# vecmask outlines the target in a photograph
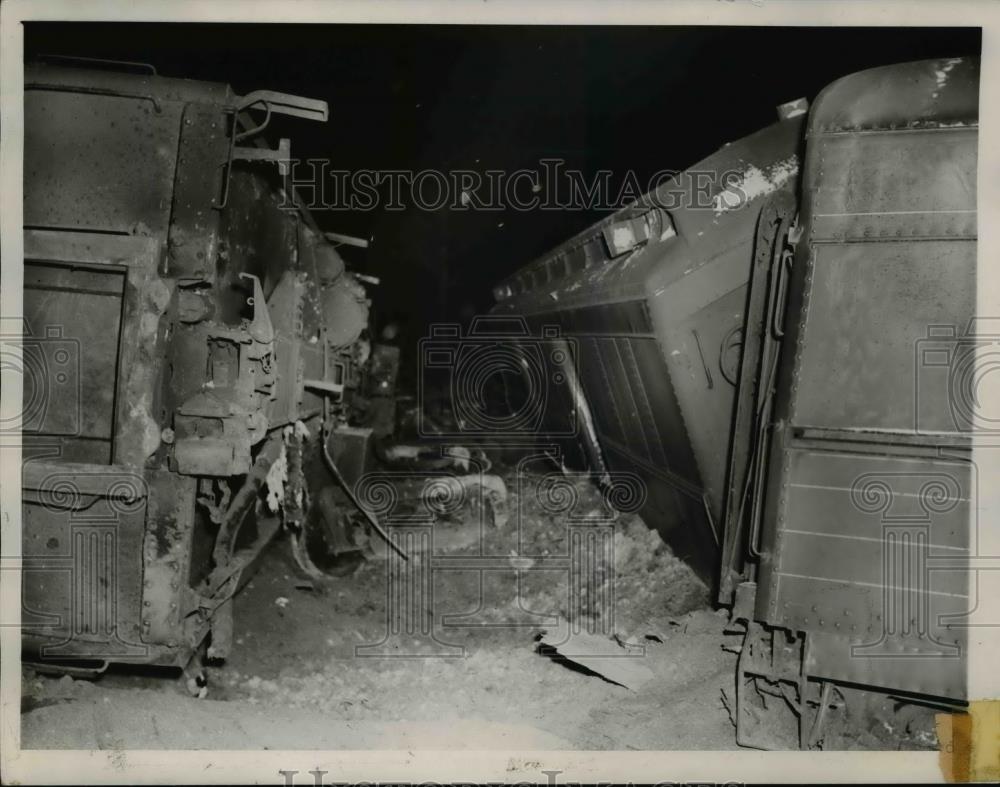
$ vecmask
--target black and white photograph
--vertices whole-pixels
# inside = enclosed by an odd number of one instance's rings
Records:
[[[4,740],[11,742],[2,783],[254,781],[292,785],[395,781],[569,783],[609,771],[613,756],[634,782],[791,780],[776,752],[799,752],[807,781],[973,781],[1000,778],[1000,689],[973,676],[995,662],[1000,531],[997,527],[1000,309],[988,309],[990,257],[979,240],[995,224],[997,159],[978,132],[999,59],[984,49],[988,4],[872,3],[815,3],[744,2],[637,3],[603,10],[500,2],[371,4],[372,20],[354,4],[244,4],[106,4],[4,3],[2,372]],[[689,752],[683,767],[650,758]]]

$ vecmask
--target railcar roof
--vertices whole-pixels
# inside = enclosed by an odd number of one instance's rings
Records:
[[[810,113],[808,134],[869,130],[890,130],[939,126],[975,125],[978,121],[979,58],[957,57],[904,63],[869,69],[846,76],[828,85],[818,96]]]
[[[148,95],[159,100],[208,103],[230,106],[234,103],[235,95],[230,86],[223,83],[165,77],[153,74],[73,66],[39,61],[25,65],[25,85],[36,84],[119,91],[125,93]]]

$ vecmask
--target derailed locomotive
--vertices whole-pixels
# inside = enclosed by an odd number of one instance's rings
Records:
[[[740,744],[765,748],[781,745],[763,721],[779,707],[792,719],[800,747],[820,744],[825,721],[852,696],[873,692],[956,708],[966,699],[966,615],[977,603],[970,595],[969,522],[975,518],[976,477],[970,440],[975,423],[976,175],[979,61],[959,58],[888,66],[848,76],[826,87],[808,110],[799,102],[779,108],[782,121],[730,145],[497,285],[495,314],[517,317],[573,359],[543,373],[572,379],[548,397],[543,429],[568,455],[598,474],[611,470],[636,472],[648,486],[643,517],[719,591],[719,600],[745,635],[737,669],[735,721]],[[699,178],[708,180],[708,200],[697,200]],[[568,413],[581,428],[568,429]]]
[[[22,642],[25,662],[60,670],[100,671],[111,661],[187,667],[195,691],[204,645],[214,657],[225,657],[232,639],[232,597],[259,553],[282,526],[291,529],[299,558],[309,565],[301,530],[309,495],[303,469],[336,441],[364,377],[369,297],[298,199],[287,178],[289,141],[269,148],[262,133],[277,113],[320,123],[328,119],[326,102],[263,90],[239,97],[226,85],[165,78],[143,68],[99,69],[40,63],[25,68],[23,526]]]

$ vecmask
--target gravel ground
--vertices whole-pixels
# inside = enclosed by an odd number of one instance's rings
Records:
[[[173,675],[111,670],[94,683],[25,673],[21,744],[26,748],[362,749],[407,748],[639,749],[736,749],[735,732],[729,713],[739,636],[724,634],[725,612],[709,609],[707,588],[636,515],[611,515],[595,488],[577,481],[573,512],[541,503],[536,486],[510,484],[509,520],[500,527],[473,502],[435,524],[434,559],[425,553],[411,555],[411,571],[434,565],[429,628],[385,637],[398,618],[387,601],[387,577],[394,564],[384,558],[366,560],[354,574],[309,589],[296,570],[286,542],[279,539],[263,558],[259,571],[236,598],[236,648],[227,662],[210,668],[208,699],[192,699]],[[568,631],[567,619],[578,621],[648,674],[642,685],[628,688],[548,654],[538,646],[541,635]],[[602,567],[574,598],[565,559],[571,521],[603,527],[614,545]],[[441,557],[466,558],[492,554],[491,571],[441,569]],[[576,639],[559,650],[571,653]]]

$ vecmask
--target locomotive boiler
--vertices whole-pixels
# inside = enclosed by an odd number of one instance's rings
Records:
[[[306,562],[301,531],[309,494],[302,469],[345,422],[367,359],[368,295],[300,202],[288,179],[289,140],[270,146],[264,136],[271,117],[281,114],[307,122],[327,121],[326,102],[265,90],[238,96],[226,85],[171,79],[128,63],[113,70],[38,63],[25,74],[23,529],[23,660],[44,668],[94,673],[112,661],[186,667],[198,690],[201,653],[224,658],[232,642],[232,597],[262,550],[282,526],[289,530]]]
[[[976,424],[976,347],[983,340],[976,320],[976,158],[979,61],[955,58],[887,66],[844,77],[824,89],[809,108],[802,101],[780,108],[781,122],[734,143],[527,266],[495,288],[496,314],[519,318],[573,357],[558,370],[572,379],[549,398],[542,432],[597,475],[613,470],[639,473],[648,487],[644,518],[715,587],[744,638],[736,676],[734,716],[741,745],[778,747],[769,719],[780,709],[803,747],[822,745],[825,724],[861,696],[886,695],[952,709],[966,701],[966,616],[978,601],[970,591],[970,522],[976,523],[976,471],[971,459],[971,436]],[[709,200],[690,199],[697,173],[708,173]],[[566,429],[568,413],[581,428]]]

